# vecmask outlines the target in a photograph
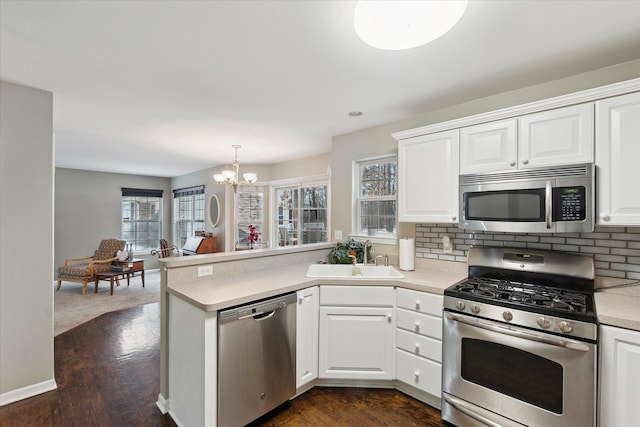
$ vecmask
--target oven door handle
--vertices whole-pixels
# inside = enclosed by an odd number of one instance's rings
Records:
[[[464,318],[461,316],[448,312],[445,314],[449,319],[472,326],[477,327],[494,332],[537,342],[580,351],[588,352],[590,348],[589,346],[581,342],[570,340],[548,338],[524,331],[515,330],[479,320]]]

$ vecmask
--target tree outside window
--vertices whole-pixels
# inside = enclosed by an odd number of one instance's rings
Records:
[[[356,201],[357,217],[355,235],[374,236],[385,238],[395,238],[397,223],[396,213],[397,197],[397,161],[395,156],[356,162],[357,176],[358,181]]]
[[[276,246],[285,246],[323,242],[328,242],[328,185],[324,183],[281,187],[275,189],[275,225],[274,229]]]

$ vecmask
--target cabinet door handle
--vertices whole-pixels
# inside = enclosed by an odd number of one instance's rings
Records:
[[[392,321],[392,314],[387,314],[386,317],[389,323],[390,322]]]
[[[420,307],[420,300],[416,300],[415,303],[416,309],[419,309]]]
[[[456,216],[452,216],[452,220],[455,221],[457,220],[457,217]]]
[[[299,304],[302,304],[304,302],[304,298],[305,297],[301,296],[298,298]]]
[[[523,159],[522,162],[522,164],[527,165],[529,162],[529,160],[527,159]]]
[[[601,219],[604,221],[609,221],[611,219],[609,215],[607,214],[601,214]]]
[[[420,347],[420,343],[415,343],[415,347],[417,351]]]
[[[509,164],[510,167],[514,167],[516,164],[516,162],[514,161],[510,161]]]
[[[414,325],[415,326],[415,330],[418,331],[419,331],[420,327],[420,322],[418,321],[416,321]]]
[[[414,371],[414,375],[415,377],[419,377],[420,376],[420,372],[421,371],[418,370]]]

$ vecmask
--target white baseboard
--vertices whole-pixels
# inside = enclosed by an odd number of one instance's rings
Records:
[[[0,394],[0,406],[8,404],[57,389],[57,385],[54,379],[50,379],[42,382],[24,387]]]
[[[158,401],[157,399],[156,405],[160,410],[163,415],[167,413],[170,409],[169,400],[164,398],[164,396],[160,393],[158,396]]]

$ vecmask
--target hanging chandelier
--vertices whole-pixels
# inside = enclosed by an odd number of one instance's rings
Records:
[[[233,187],[234,193],[237,192],[237,187],[240,185],[253,185],[257,180],[257,174],[253,173],[244,173],[243,176],[244,180],[239,182],[239,163],[237,153],[238,149],[242,147],[239,145],[231,145],[235,150],[235,157],[232,166],[232,170],[223,170],[222,172],[213,175],[214,180],[219,184],[227,184]]]

